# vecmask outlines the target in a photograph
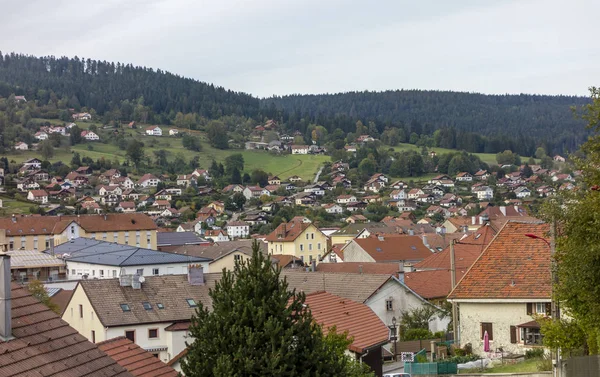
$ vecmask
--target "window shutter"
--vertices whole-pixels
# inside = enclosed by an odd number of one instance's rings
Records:
[[[546,303],[545,306],[546,315],[549,316],[551,316],[551,303]]]
[[[533,303],[527,303],[527,315],[532,315],[533,313]]]
[[[510,326],[510,342],[513,344],[517,343],[517,328],[514,326]]]
[[[488,325],[488,329],[487,329],[489,337],[490,342],[492,339],[493,341],[493,328],[492,323],[489,323]]]

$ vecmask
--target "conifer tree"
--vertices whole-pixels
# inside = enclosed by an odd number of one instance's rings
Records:
[[[190,332],[195,341],[188,345],[188,353],[182,364],[183,373],[188,377],[219,376],[373,376],[370,372],[347,356],[345,351],[350,342],[345,334],[336,334],[334,328],[325,336],[321,327],[313,321],[311,313],[304,305],[305,295],[288,289],[288,283],[280,278],[280,268],[273,267],[269,258],[260,253],[258,242],[254,241],[252,259],[237,263],[233,272],[224,270],[222,278],[210,292],[212,300],[212,311],[200,304],[190,326]]]

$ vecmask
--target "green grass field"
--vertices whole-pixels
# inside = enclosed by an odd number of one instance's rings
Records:
[[[477,156],[484,162],[488,164],[497,164],[496,159],[496,154],[488,153],[472,153]],[[394,150],[399,152],[401,151],[414,150],[420,152],[422,148],[412,144],[402,143],[397,146],[393,147]],[[433,151],[437,153],[437,154],[452,153],[456,152],[456,150],[449,149],[436,147],[428,148],[429,151]]]
[[[18,200],[2,196],[0,196],[0,200],[2,200],[2,208],[0,208],[0,215],[4,216],[12,214],[29,213],[29,210],[31,207],[37,205],[32,203],[23,201],[18,201]]]
[[[518,363],[512,364],[499,365],[491,368],[485,369],[482,371],[476,369],[474,370],[469,370],[461,371],[460,374],[469,373],[483,373],[487,374],[492,373],[519,373],[534,372],[538,372],[538,363],[541,361],[538,359],[530,359]]]

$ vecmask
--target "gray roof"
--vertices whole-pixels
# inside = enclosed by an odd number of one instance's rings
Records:
[[[206,240],[200,238],[193,232],[157,232],[157,246],[171,246],[192,245],[196,245],[207,242]]]
[[[54,251],[57,255],[61,255],[68,261],[115,266],[133,266],[155,264],[188,263],[195,262],[206,262],[210,260],[205,258],[186,256],[165,252],[125,245],[85,238],[78,238],[55,247]]]
[[[146,277],[140,289],[120,286],[119,279],[103,279],[81,280],[78,284],[82,287],[96,312],[99,319],[104,326],[122,326],[146,323],[189,321],[195,312],[195,308],[190,307],[186,300],[191,299],[202,303],[207,309],[212,310],[212,300],[209,295],[209,289],[214,288],[216,283],[222,278],[222,273],[204,273],[205,285],[189,285],[187,275],[167,275]],[[286,279],[289,290],[301,291],[307,294],[320,291],[326,291],[332,294],[362,303],[390,279],[390,275],[372,274],[310,272],[283,270],[280,277]],[[130,311],[124,313],[119,304],[128,304]],[[144,309],[142,302],[149,302],[152,306],[151,310]],[[164,306],[163,310],[157,307],[158,302]]]
[[[332,234],[332,236],[355,236],[365,229],[387,228],[387,225],[383,223],[374,222],[372,223],[362,223],[350,224],[340,229]]]
[[[253,240],[249,239],[242,239],[244,240],[228,241],[219,243],[215,243],[210,246],[185,245],[177,248],[171,251],[176,254],[193,256],[207,258],[213,261],[217,260],[235,251],[239,251],[249,256],[252,256],[252,246]],[[267,254],[267,244],[259,241],[259,245],[263,253]]]

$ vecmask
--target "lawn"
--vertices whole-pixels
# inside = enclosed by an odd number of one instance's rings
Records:
[[[472,153],[477,156],[484,162],[488,164],[497,164],[496,158],[496,154],[488,153]],[[399,151],[414,150],[420,152],[422,148],[412,144],[402,143],[392,148],[396,151],[401,152]],[[432,151],[438,154],[453,153],[458,151],[456,150],[436,147],[428,148],[430,152]]]
[[[9,214],[30,213],[29,212],[30,207],[37,205],[32,203],[23,201],[19,201],[11,198],[0,196],[0,201],[1,199],[3,203],[3,207],[0,209],[0,213],[2,216],[11,215]]]
[[[500,365],[480,371],[479,369],[465,370],[461,371],[460,374],[469,373],[486,373],[484,374],[493,373],[508,373],[531,372],[538,372],[538,365],[539,359],[530,359],[524,361],[513,364]]]

